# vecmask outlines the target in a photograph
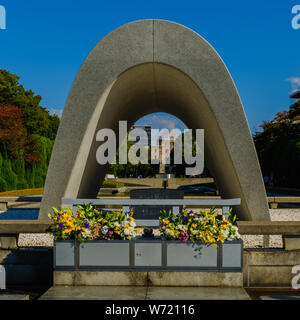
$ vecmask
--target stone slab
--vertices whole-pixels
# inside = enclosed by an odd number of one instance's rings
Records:
[[[51,223],[50,219],[46,219],[42,220],[1,220],[0,223],[0,234],[10,234],[29,233],[45,233],[51,225]]]
[[[239,272],[149,272],[148,282],[153,286],[173,286],[204,287],[208,286],[221,287],[242,287],[243,283],[243,274]]]
[[[252,235],[300,235],[300,221],[238,221],[237,224],[238,225],[240,234]]]
[[[16,249],[18,248],[17,243],[17,237],[19,236],[0,236],[0,249]]]
[[[60,285],[93,286],[93,285],[100,286],[143,286],[147,285],[147,272],[123,272],[87,271],[54,271],[54,285]]]
[[[292,279],[296,274],[292,274],[292,266],[252,266],[248,269],[249,275],[249,281],[247,285],[251,287],[255,286],[260,287],[258,286],[271,287],[291,287],[291,283]]]
[[[5,300],[29,300],[29,295],[17,294],[7,294],[9,293],[1,294],[0,292],[0,301]]]
[[[229,273],[231,272],[126,272],[84,271],[54,271],[54,285],[58,285],[89,286],[93,285],[104,286],[128,286],[132,285],[137,286],[178,286],[182,287],[186,286],[197,287],[203,286],[226,287],[242,287],[243,281],[243,274],[238,272]]]
[[[300,258],[300,236],[296,237],[288,236],[290,237],[283,237],[284,242],[284,246],[285,250],[289,251],[294,250],[299,250],[299,252],[298,254]],[[299,260],[300,262],[300,259]]]
[[[123,287],[117,286],[54,286],[49,289],[46,293],[39,298],[39,300],[145,300],[147,291],[147,287],[121,286]]]
[[[250,298],[244,288],[226,288],[204,287],[149,287],[147,293],[146,300],[249,300]]]
[[[227,288],[187,287],[144,287],[122,286],[66,286],[52,286],[45,294],[41,296],[39,300],[250,300],[249,296],[243,288]]]
[[[249,254],[249,258],[248,262],[250,266],[283,266],[288,265],[292,266],[296,265],[300,263],[300,251],[294,251],[289,252],[284,250],[268,249],[259,249],[257,250],[244,250],[245,255]]]

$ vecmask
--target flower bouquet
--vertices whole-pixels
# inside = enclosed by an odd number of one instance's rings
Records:
[[[197,212],[184,208],[183,211],[176,215],[172,212],[163,211],[159,217],[161,234],[166,238],[166,267],[171,269],[174,268],[195,268],[203,270],[220,270],[241,271],[242,267],[242,242],[239,235],[237,226],[235,225],[236,219],[231,210],[227,219],[222,215],[218,215],[215,208],[213,207],[207,210],[201,210]]]
[[[177,215],[170,211],[169,212],[163,211],[159,217],[161,234],[168,240],[180,240],[184,242],[190,241],[192,242],[199,241],[203,243],[208,243],[216,245],[217,242],[231,241],[240,239],[237,226],[235,224],[236,220],[236,216],[233,216],[231,209],[227,220],[224,215],[219,216],[214,207],[207,210],[202,210],[198,213],[186,208],[180,213]]]
[[[52,222],[51,231],[50,233],[54,236],[54,240],[77,240],[82,243],[87,240],[132,240],[136,235],[137,230],[135,221],[133,217],[133,208],[128,212],[123,212],[120,210],[108,211],[95,209],[91,204],[85,204],[82,206],[78,206],[77,212],[75,214],[72,209],[57,209],[53,207],[53,212],[48,215]]]

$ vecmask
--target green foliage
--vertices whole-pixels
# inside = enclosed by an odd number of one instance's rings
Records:
[[[24,115],[24,125],[29,135],[35,134],[46,137],[54,141],[59,123],[59,118],[55,115],[51,116],[47,110],[39,105],[42,99],[40,95],[36,95],[32,90],[25,90],[23,86],[19,82],[20,77],[17,76],[4,69],[0,69],[0,104],[11,104],[20,107]]]
[[[40,105],[41,100],[41,96],[37,95],[31,90],[25,90],[22,84],[19,83],[19,77],[6,70],[0,69],[0,107],[3,112],[1,120],[5,125],[0,128],[2,133],[0,136],[0,191],[6,191],[20,189],[43,187],[45,180],[53,146],[60,120],[57,115],[50,115],[48,111]],[[26,141],[23,145],[13,140],[13,132],[16,131],[16,123],[19,130]],[[16,106],[20,113],[20,117],[15,120],[14,117]],[[16,149],[14,153],[11,152],[12,146]],[[9,124],[6,119],[11,120]]]
[[[262,132],[258,132],[254,137],[254,140],[256,147],[263,174],[264,175],[274,175],[275,179],[275,183],[277,186],[298,187],[300,186],[300,173],[299,169],[300,159],[300,100],[291,106],[289,111],[278,112],[272,121],[263,122],[262,127]]]
[[[26,165],[23,158],[13,159],[9,159],[6,153],[0,153],[0,191],[18,190],[22,189],[33,188],[38,188],[43,187],[47,173],[48,165],[50,158],[53,145],[53,141],[52,141],[42,136],[39,140],[41,156],[41,161]]]

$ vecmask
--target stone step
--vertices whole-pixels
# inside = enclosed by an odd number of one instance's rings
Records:
[[[251,300],[244,288],[231,288],[195,287],[154,287],[116,286],[52,286],[46,293],[41,296],[39,300]]]

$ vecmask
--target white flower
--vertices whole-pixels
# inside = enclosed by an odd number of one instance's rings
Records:
[[[92,236],[90,235],[92,235],[90,230],[89,229],[85,229],[82,233],[82,235],[84,238],[88,238]]]
[[[109,227],[105,225],[104,227],[103,225],[102,232],[104,234],[106,234],[108,232],[109,228]]]
[[[131,227],[135,227],[136,225],[137,224],[133,221],[129,221],[131,222],[129,223]]]

